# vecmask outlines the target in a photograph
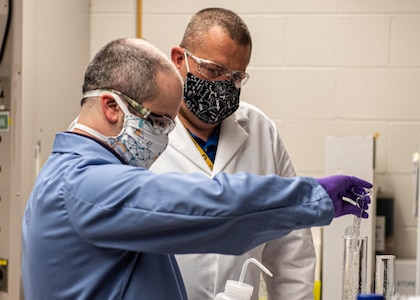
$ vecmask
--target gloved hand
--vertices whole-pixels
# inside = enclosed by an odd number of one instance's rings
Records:
[[[361,195],[357,195],[361,190],[364,191],[364,187],[368,189],[372,188],[372,184],[368,182],[353,176],[338,175],[317,179],[318,183],[324,188],[332,200],[334,206],[335,212],[334,216],[337,217],[349,214],[352,214],[364,218],[368,218],[368,214],[366,211],[371,201],[370,197],[368,196],[363,197],[363,201],[359,201]],[[355,202],[346,201],[343,197],[353,200]],[[363,203],[363,207],[359,206]]]

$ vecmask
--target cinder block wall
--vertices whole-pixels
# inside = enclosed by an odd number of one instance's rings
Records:
[[[324,172],[324,144],[326,135],[371,135],[378,133],[376,156],[376,184],[385,192],[394,194],[396,200],[395,215],[396,254],[398,258],[415,258],[416,236],[416,220],[412,215],[412,204],[414,193],[411,161],[413,152],[420,149],[420,1],[368,0],[320,0],[316,2],[297,0],[245,1],[209,1],[182,0],[175,2],[160,0],[143,0],[142,36],[169,54],[170,48],[179,43],[186,24],[193,13],[202,8],[210,6],[219,6],[232,9],[239,13],[249,25],[254,41],[253,55],[248,71],[252,77],[242,91],[242,100],[250,102],[261,108],[276,122],[299,175],[322,176]],[[91,56],[104,44],[114,37],[136,35],[137,0],[111,1],[92,0],[91,13]]]

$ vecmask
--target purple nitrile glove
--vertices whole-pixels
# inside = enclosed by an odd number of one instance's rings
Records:
[[[359,199],[360,195],[355,194],[354,190],[360,191],[365,188],[369,189],[372,188],[372,184],[368,182],[353,176],[338,175],[317,179],[318,183],[324,188],[330,197],[332,199],[335,211],[334,216],[337,217],[349,214],[352,214],[364,218],[368,218],[368,214],[366,211],[371,200],[369,196],[364,197],[363,202],[363,207],[359,207],[360,203],[356,203]],[[355,203],[352,203],[343,199],[343,197],[353,200]]]

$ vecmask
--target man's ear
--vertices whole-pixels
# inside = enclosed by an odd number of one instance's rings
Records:
[[[179,47],[173,47],[171,51],[171,57],[172,61],[178,70],[182,70],[180,69],[182,68],[184,59],[185,59],[184,52],[183,48]]]
[[[109,122],[113,124],[117,122],[119,113],[121,110],[115,100],[111,95],[107,94],[104,94],[100,96],[100,101],[101,105],[104,115]]]

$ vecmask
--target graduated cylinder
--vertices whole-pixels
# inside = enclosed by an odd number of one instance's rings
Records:
[[[342,272],[343,276],[342,283],[342,300],[353,300],[357,298],[357,295],[367,293],[367,258],[368,240],[367,236],[357,236],[345,235],[343,238],[344,245],[343,250],[343,268]]]

